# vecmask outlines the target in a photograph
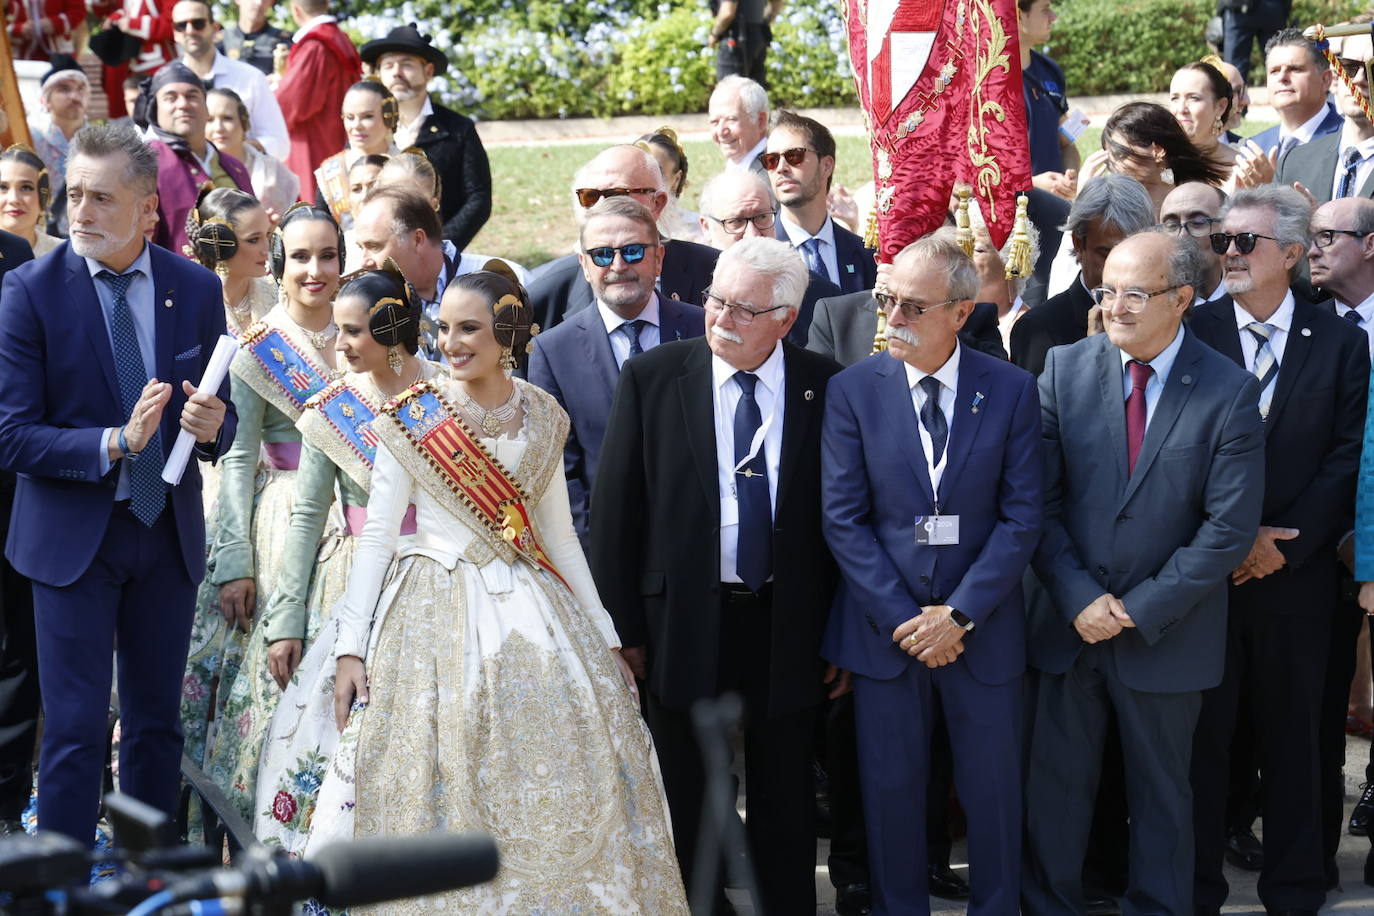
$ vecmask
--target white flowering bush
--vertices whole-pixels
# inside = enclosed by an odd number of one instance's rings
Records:
[[[442,101],[455,109],[485,119],[599,116],[635,113],[670,114],[704,111],[714,78],[714,51],[705,48],[711,19],[706,4],[697,0],[581,0],[403,0],[347,0],[338,6],[343,27],[361,44],[408,22],[415,22],[450,59],[450,69],[433,87]],[[775,28],[767,65],[773,106],[817,107],[854,104],[855,96],[848,60],[844,26],[836,0],[789,0]]]

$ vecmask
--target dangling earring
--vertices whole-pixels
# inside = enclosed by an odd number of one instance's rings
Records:
[[[504,347],[502,351],[499,364],[508,379],[511,377],[515,369],[517,364],[510,347]]]
[[[1171,185],[1174,184],[1174,174],[1171,168],[1165,167],[1160,174],[1160,178],[1163,183]]]
[[[229,268],[226,261],[219,261],[215,264],[214,271],[220,278],[222,285],[227,285],[229,277]]]
[[[398,377],[402,374],[403,368],[403,361],[397,346],[393,346],[388,349],[387,362],[389,367]]]
[[[1223,119],[1218,115],[1214,123],[1213,130],[1215,134],[1219,135],[1223,133],[1225,127]]]

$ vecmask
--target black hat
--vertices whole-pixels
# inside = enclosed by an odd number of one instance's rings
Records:
[[[86,78],[84,71],[74,57],[68,54],[58,53],[52,55],[50,59],[51,67],[43,76],[40,81],[40,88],[45,85],[53,78],[61,73],[74,71],[82,77]]]
[[[383,54],[390,53],[408,54],[419,57],[433,64],[436,75],[441,75],[447,70],[448,62],[443,53],[433,46],[430,36],[420,34],[416,22],[390,30],[386,37],[368,42],[360,48],[360,56],[365,63],[374,65]]]
[[[142,39],[113,28],[105,28],[90,38],[89,43],[90,50],[107,66],[116,67],[139,56],[143,44]]]
[[[156,94],[163,87],[173,84],[189,84],[205,91],[204,81],[180,60],[174,60],[160,67],[150,78],[140,82],[140,95],[133,114],[136,122],[158,126]]]

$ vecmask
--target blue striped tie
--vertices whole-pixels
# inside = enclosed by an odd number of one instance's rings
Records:
[[[109,286],[114,295],[110,321],[117,377],[124,415],[130,417],[149,378],[141,354],[127,296],[129,286],[140,270],[120,275],[104,269],[96,276]],[[137,459],[131,460],[128,465],[131,512],[146,526],[151,527],[165,507],[167,491],[160,475],[164,464],[159,430],[155,430]]]
[[[1262,387],[1259,407],[1262,418],[1266,419],[1273,396],[1273,383],[1280,367],[1271,347],[1271,337],[1276,328],[1268,323],[1252,322],[1245,326],[1245,330],[1251,333],[1257,344],[1252,371],[1259,380]]]

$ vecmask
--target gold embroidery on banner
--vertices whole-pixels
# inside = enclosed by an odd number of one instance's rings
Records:
[[[1000,69],[1010,74],[1010,58],[1007,50],[1008,38],[1001,21],[993,8],[990,0],[973,0],[974,15],[971,26],[975,35],[981,32],[978,21],[980,17],[988,24],[989,38],[975,55],[972,92],[970,97],[971,113],[968,135],[970,161],[975,170],[974,188],[979,197],[988,203],[982,209],[988,224],[996,223],[998,218],[992,195],[993,189],[1002,183],[1002,171],[996,152],[989,152],[987,136],[991,130],[987,123],[988,116],[1000,123],[1006,120],[1006,111],[1000,103],[984,98],[985,83],[994,70]]]

